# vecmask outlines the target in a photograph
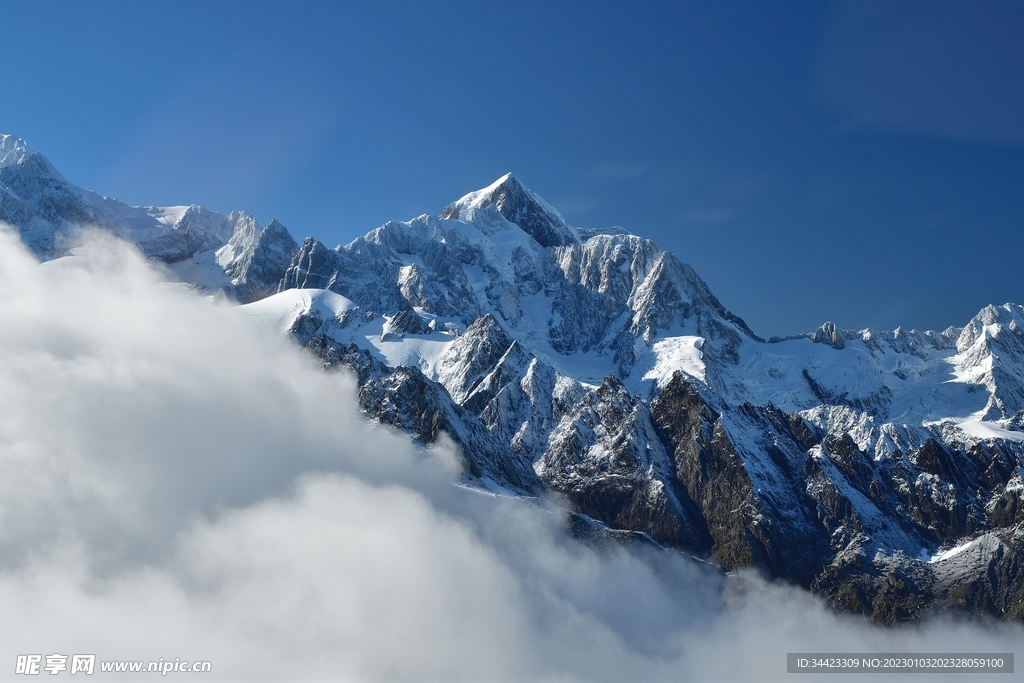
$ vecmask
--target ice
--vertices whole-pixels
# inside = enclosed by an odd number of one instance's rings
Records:
[[[928,557],[926,551],[921,551],[927,558],[927,562],[931,563],[942,562],[958,555],[966,551],[972,547],[978,545],[981,539],[974,539],[937,553]]]
[[[1008,429],[1000,424],[1000,422],[968,419],[957,422],[957,427],[964,432],[980,439],[1004,439],[1016,442],[1024,442],[1024,432],[1015,431]]]
[[[704,343],[704,338],[696,336],[680,336],[667,338],[654,342],[646,359],[647,361],[653,356],[653,364],[642,376],[642,380],[654,380],[659,388],[664,387],[672,378],[675,372],[679,370],[694,378],[704,381],[706,368],[704,364],[701,350]]]

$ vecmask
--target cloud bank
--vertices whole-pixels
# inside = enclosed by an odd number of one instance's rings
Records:
[[[0,677],[12,678],[17,654],[96,654],[98,660],[209,660],[214,668],[203,680],[353,680],[468,681],[785,680],[786,651],[1008,651],[1024,640],[1020,627],[937,622],[917,628],[885,631],[831,613],[805,592],[747,576],[724,579],[707,566],[671,552],[628,553],[612,548],[593,550],[567,538],[563,515],[541,502],[495,497],[455,486],[446,447],[428,451],[360,417],[351,380],[343,374],[322,374],[302,351],[179,285],[169,284],[129,246],[97,237],[71,257],[39,265],[11,234],[0,233],[0,614]]]

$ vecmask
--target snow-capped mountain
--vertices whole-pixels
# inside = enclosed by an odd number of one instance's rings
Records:
[[[242,301],[252,301],[274,293],[297,245],[284,227],[274,221],[264,229],[246,212],[235,212],[226,216],[195,205],[171,207],[134,207],[73,185],[66,180],[45,157],[14,136],[0,134],[0,220],[17,228],[24,243],[41,259],[51,259],[62,255],[75,245],[83,230],[92,228],[106,231],[137,245],[144,254],[167,264],[180,278],[205,290],[220,290]]]
[[[477,463],[529,462],[540,485],[560,494],[569,506],[616,528],[644,531],[659,542],[710,555],[728,569],[751,564],[818,589],[840,605],[887,619],[907,618],[934,601],[1019,615],[1020,580],[991,581],[991,576],[1019,571],[1021,440],[1021,307],[988,307],[963,328],[934,332],[841,331],[829,322],[811,334],[765,343],[722,306],[695,272],[649,241],[617,231],[578,231],[511,175],[446,207],[439,215],[389,223],[335,251],[307,238],[286,274],[281,293],[253,306],[253,311],[293,311],[275,323],[334,365],[340,349],[364,353],[406,374],[416,368],[418,384],[445,387],[438,395],[465,409],[499,439],[491,452],[470,444],[449,419],[446,426]],[[423,401],[406,417],[364,400],[368,413],[426,436],[418,426],[448,402]],[[951,550],[978,538],[995,555],[953,554]],[[345,298],[345,310],[323,310],[319,301],[336,293]],[[480,466],[485,484],[508,484],[495,467]],[[977,579],[963,588],[964,573]]]
[[[831,322],[806,335],[764,341],[719,302],[695,271],[650,241],[620,230],[579,230],[511,174],[446,206],[439,214],[386,224],[335,250],[310,237],[298,245],[276,220],[263,229],[244,212],[223,216],[198,207],[136,208],[75,187],[20,141],[5,135],[0,146],[0,218],[17,226],[25,242],[43,259],[61,255],[84,227],[94,226],[130,240],[184,281],[245,303],[238,312],[298,341],[330,368],[346,368],[358,378],[360,403],[367,415],[405,430],[425,444],[447,435],[463,448],[467,483],[515,495],[554,495],[577,514],[716,561],[726,570],[752,565],[815,590],[838,606],[891,622],[937,607],[983,611],[1005,618],[1024,619],[1024,307],[989,305],[963,327],[940,332],[839,330]]]

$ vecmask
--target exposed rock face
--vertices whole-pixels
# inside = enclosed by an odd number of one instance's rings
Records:
[[[705,521],[684,488],[679,487],[672,470],[672,463],[656,434],[648,407],[629,393],[614,375],[610,375],[596,390],[585,393],[550,436],[547,449],[535,467],[541,477],[551,488],[564,496],[573,507],[616,528],[644,531],[657,541],[703,554],[711,547],[711,538]]]
[[[359,403],[369,416],[408,432],[422,444],[434,443],[442,433],[448,434],[463,450],[464,463],[469,474],[478,479],[485,478],[523,494],[538,493],[542,487],[536,475],[529,466],[513,454],[508,444],[496,438],[475,415],[452,401],[444,388],[424,376],[418,369],[406,367],[390,368],[372,357],[370,353],[355,346],[340,347],[328,335],[318,332],[307,341],[306,347],[321,359],[325,367],[345,367],[355,372],[359,382]]]
[[[298,250],[298,245],[284,226],[274,219],[260,231],[258,224],[250,217],[246,216],[237,222],[235,229],[227,244],[217,251],[217,261],[236,288],[236,298],[241,304],[256,301],[276,293],[285,274]]]
[[[810,335],[811,340],[817,343],[825,343],[837,350],[845,349],[845,339],[842,332],[838,330],[835,324],[831,322],[825,322],[820,328]]]
[[[1000,307],[990,305],[983,309],[963,329],[956,342],[956,348],[964,358],[964,369],[991,394],[985,409],[985,418],[994,419],[1024,415],[1024,305],[1006,304]]]
[[[482,313],[458,258],[457,250],[461,245],[444,243],[430,236],[437,220],[424,217],[416,221],[417,230],[404,224],[390,223],[343,247],[331,250],[315,239],[306,238],[285,274],[280,288],[316,288],[334,291],[376,312],[391,312],[419,307],[427,312],[470,322]],[[416,255],[421,262],[417,263],[401,255]]]
[[[770,405],[761,409],[748,404],[731,409],[731,415],[714,412],[679,372],[652,402],[652,413],[665,441],[670,445],[676,463],[675,476],[696,501],[713,537],[712,554],[727,569],[753,565],[807,585],[820,568],[825,547],[811,500],[807,497],[803,481],[807,447],[817,441],[813,431],[795,414],[787,416]],[[746,432],[760,435],[759,444],[733,443],[728,425],[744,424]]]
[[[521,495],[554,495],[574,512],[574,529],[584,538],[620,537],[681,548],[731,569],[749,566],[813,589],[836,606],[888,622],[913,619],[935,608],[1024,620],[1024,308],[1014,304],[986,307],[965,326],[940,332],[840,330],[831,322],[808,334],[763,342],[720,303],[694,270],[649,241],[616,229],[579,231],[511,175],[448,205],[440,215],[387,224],[333,250],[310,237],[298,245],[276,220],[263,229],[244,212],[223,216],[198,207],[134,208],[72,186],[44,159],[15,138],[0,138],[0,218],[15,225],[30,248],[43,258],[55,257],[75,243],[83,226],[104,229],[131,241],[201,291],[220,291],[290,321],[290,334],[328,367],[355,373],[364,412],[429,444],[448,434],[463,450],[466,482]]]
[[[1024,621],[1024,591],[1021,586],[1024,575],[1024,527],[1018,526],[985,533],[947,552],[939,562],[922,562],[903,555],[874,560],[863,553],[841,553],[814,582],[814,590],[829,599],[837,608],[870,616],[876,621],[887,623],[906,621],[937,612],[947,612],[971,615],[985,613],[1009,620]]]

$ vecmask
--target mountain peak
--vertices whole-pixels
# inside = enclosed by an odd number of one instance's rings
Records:
[[[508,221],[515,224],[532,237],[542,246],[551,247],[579,243],[580,239],[575,229],[568,225],[559,212],[535,193],[526,188],[517,177],[508,172],[489,186],[468,194],[445,208],[440,215],[440,219],[456,219],[477,211],[493,207]]]
[[[12,135],[0,133],[0,167],[12,165],[23,162],[26,158],[37,154],[22,140]]]
[[[845,346],[845,337],[843,333],[833,322],[827,321],[821,325],[818,329],[808,335],[810,339],[816,343],[824,343],[837,350],[842,350]]]
[[[59,183],[68,183],[65,179],[49,161],[45,156],[35,151],[23,140],[12,135],[0,133],[0,169],[15,167],[31,167],[33,173],[49,176]]]

